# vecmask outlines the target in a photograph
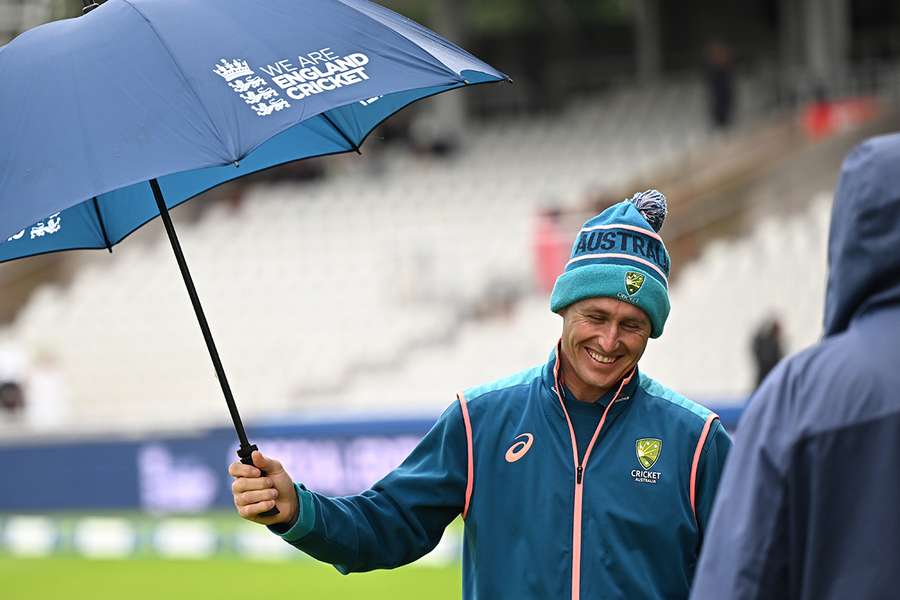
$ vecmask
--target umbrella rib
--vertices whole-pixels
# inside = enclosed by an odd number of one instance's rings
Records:
[[[324,111],[321,115],[341,136],[357,153],[361,155],[361,151],[359,145],[354,142]]]
[[[197,104],[202,110],[210,128],[214,136],[223,147],[227,147],[222,134],[217,127],[210,111],[193,85],[180,64],[176,59],[174,54],[157,29],[152,21],[137,7],[129,0],[123,1],[142,18],[146,22],[147,26],[171,60],[182,83],[194,98]]]
[[[96,214],[106,247],[111,254],[112,252],[112,245],[109,239],[108,235],[102,215],[100,211],[98,201],[96,195],[92,199],[92,203]]]

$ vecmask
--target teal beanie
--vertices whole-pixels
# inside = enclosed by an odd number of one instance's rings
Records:
[[[652,328],[651,337],[656,338],[662,334],[670,309],[668,293],[668,278],[670,267],[670,257],[658,232],[665,218],[667,208],[665,196],[656,190],[647,190],[608,208],[585,223],[574,243],[570,259],[555,284],[551,296],[551,311],[558,313],[566,307],[583,299],[597,297],[610,297],[636,305],[648,315]]]

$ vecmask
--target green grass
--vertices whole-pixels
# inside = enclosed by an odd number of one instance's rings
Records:
[[[343,576],[327,565],[304,561],[276,562],[258,562],[234,559],[219,559],[188,561],[153,559],[123,560],[93,560],[63,557],[32,559],[0,557],[0,596],[5,600],[203,600],[252,600],[278,597],[311,599],[370,600],[399,600],[427,598],[431,600],[458,600],[461,594],[460,567],[434,567],[414,566],[393,570]]]

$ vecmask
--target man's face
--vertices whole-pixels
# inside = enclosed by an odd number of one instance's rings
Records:
[[[594,401],[630,372],[643,354],[652,329],[648,316],[639,307],[613,298],[602,297],[582,300],[567,307],[562,315],[564,320],[561,346],[566,387],[581,401]]]

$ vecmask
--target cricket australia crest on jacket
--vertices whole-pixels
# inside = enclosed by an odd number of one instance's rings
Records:
[[[641,468],[632,470],[631,475],[636,482],[655,484],[661,478],[662,473],[658,471],[649,471],[658,461],[662,448],[662,440],[657,438],[640,438],[635,443],[635,447],[637,460]]]

